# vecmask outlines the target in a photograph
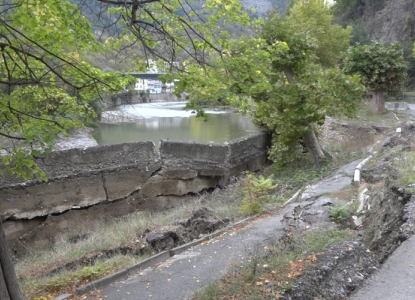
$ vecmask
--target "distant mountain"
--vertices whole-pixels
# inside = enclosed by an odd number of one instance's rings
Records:
[[[290,1],[291,0],[241,0],[242,3],[245,8],[255,8],[259,14],[263,15],[267,13],[270,10],[276,7],[278,7],[279,12],[281,13],[285,12],[287,6]]]
[[[243,4],[245,8],[255,8],[258,13],[263,14],[267,12],[269,10],[273,8],[271,1],[272,0],[242,0],[242,4]]]

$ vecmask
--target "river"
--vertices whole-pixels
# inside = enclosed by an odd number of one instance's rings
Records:
[[[123,111],[141,118],[133,123],[107,124],[100,124],[99,128],[91,134],[100,145],[113,144],[142,141],[153,141],[158,147],[160,139],[181,140],[181,141],[190,140],[202,142],[216,142],[220,143],[244,136],[244,135],[260,131],[252,122],[249,117],[239,114],[226,111],[221,111],[205,110],[209,115],[209,121],[205,122],[197,118],[189,111],[183,110],[186,102],[165,102],[163,103],[147,103],[131,105],[124,105],[117,108],[118,110]]]

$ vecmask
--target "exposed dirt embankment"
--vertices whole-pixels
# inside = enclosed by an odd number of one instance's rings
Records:
[[[389,134],[381,145],[373,160],[362,173],[363,181],[360,189],[363,202],[363,209],[359,212],[354,211],[358,218],[357,222],[352,219],[345,223],[347,227],[349,221],[356,234],[355,241],[335,244],[317,254],[314,263],[304,269],[300,277],[292,283],[292,289],[283,294],[284,299],[334,299],[343,299],[361,287],[365,279],[378,269],[381,263],[398,248],[400,244],[415,233],[415,124],[407,123],[402,128],[402,132],[394,132]],[[414,184],[409,183],[412,178]]]
[[[380,154],[375,159],[375,165],[365,170],[362,174],[363,178],[368,184],[369,189],[365,200],[366,212],[364,216],[364,226],[366,227],[364,239],[371,250],[376,251],[379,261],[382,262],[405,240],[414,234],[415,222],[415,203],[414,190],[407,180],[411,178],[415,180],[415,174],[412,157],[415,150],[413,146],[415,142],[415,124],[411,123],[407,123],[402,129],[401,133],[396,132],[389,135],[384,142],[380,150]]]

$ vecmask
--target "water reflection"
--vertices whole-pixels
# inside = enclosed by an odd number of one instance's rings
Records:
[[[125,123],[117,125],[101,124],[99,129],[92,134],[100,145],[142,141],[153,141],[158,147],[160,139],[181,140],[193,140],[203,142],[207,142],[211,141],[218,142],[223,142],[237,138],[259,130],[254,126],[249,117],[234,113],[223,113],[210,114],[208,123],[198,119],[194,115],[190,116],[188,112],[186,117],[181,110],[182,105],[175,104],[173,108],[164,104],[158,106],[161,108],[151,107],[151,112],[145,108],[141,110],[137,107],[128,109],[129,114],[135,111],[146,118],[135,123]],[[165,111],[161,112],[162,117],[149,115],[157,115],[157,109],[170,111],[171,114]],[[127,110],[125,107],[120,110]]]

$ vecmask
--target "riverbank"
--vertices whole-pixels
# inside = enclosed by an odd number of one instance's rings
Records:
[[[18,264],[17,269],[24,284],[26,293],[33,297],[61,292],[71,292],[75,287],[137,262],[136,253],[158,251],[151,246],[152,236],[157,240],[164,236],[164,244],[167,248],[199,237],[202,233],[193,232],[191,226],[186,228],[187,220],[198,220],[193,223],[189,222],[198,228],[204,228],[209,232],[216,229],[218,225],[232,223],[246,216],[249,212],[242,212],[241,208],[244,203],[244,198],[241,192],[241,187],[253,185],[246,181],[245,174],[231,179],[231,185],[222,189],[217,189],[213,192],[182,198],[180,205],[175,208],[158,212],[139,211],[125,218],[104,220],[97,223],[83,224],[84,230],[76,230],[68,240],[59,241],[51,251],[46,248],[41,251],[37,249],[31,249],[33,255],[28,256]],[[278,207],[295,193],[299,188],[328,175],[346,160],[354,159],[361,156],[366,146],[373,141],[372,133],[376,135],[376,131],[363,130],[349,123],[332,119],[323,131],[322,136],[326,137],[328,148],[337,161],[323,169],[316,169],[309,164],[306,154],[301,154],[298,161],[284,170],[271,168],[265,169],[262,174],[266,177],[274,173],[273,183],[278,185],[261,209],[266,210]],[[208,217],[194,217],[196,212],[205,207],[211,211]],[[353,138],[353,140],[344,140],[336,137]],[[355,139],[354,131],[362,139]]]

